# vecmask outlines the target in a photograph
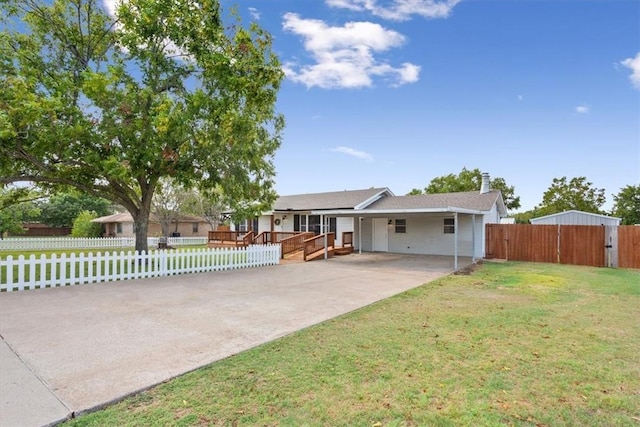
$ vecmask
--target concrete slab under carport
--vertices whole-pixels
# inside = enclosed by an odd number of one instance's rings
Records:
[[[87,285],[0,294],[0,334],[7,348],[0,353],[2,402],[0,417],[2,426],[43,425],[60,421],[62,411],[68,408],[67,416],[96,409],[129,395],[210,363],[421,285],[453,271],[453,258],[381,253],[363,253],[304,263],[294,263],[269,267]],[[22,378],[29,371],[32,377],[27,381]],[[30,393],[28,387],[36,387],[38,393]]]

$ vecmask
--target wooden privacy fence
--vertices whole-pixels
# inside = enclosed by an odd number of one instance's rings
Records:
[[[0,292],[14,291],[122,280],[155,277],[272,265],[278,265],[280,257],[280,245],[254,245],[243,248],[203,248],[179,250],[163,250],[137,253],[137,251],[78,254],[53,254],[49,257],[43,254],[39,258],[34,255],[0,258]]]
[[[581,265],[604,267],[640,268],[640,226],[622,226],[616,227],[606,226],[562,225],[502,224],[486,224],[486,258]]]
[[[640,226],[620,226],[618,229],[618,266],[622,268],[629,268],[640,269]]]

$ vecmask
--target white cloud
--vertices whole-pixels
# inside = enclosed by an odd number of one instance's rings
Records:
[[[630,79],[634,87],[640,89],[640,52],[638,52],[634,58],[628,58],[620,62],[620,64],[630,69],[631,71]]]
[[[590,112],[590,106],[585,104],[575,107],[575,111],[580,114],[586,114]]]
[[[315,64],[302,65],[292,62],[285,63],[283,68],[288,78],[296,82],[302,83],[309,87],[317,86],[323,88],[352,88],[372,86],[374,76],[390,79],[393,86],[416,82],[419,76],[420,67],[410,63],[403,63],[399,68],[375,58],[374,53],[382,52],[402,45],[405,41],[405,36],[395,31],[386,29],[379,24],[368,22],[349,22],[341,27],[330,27],[324,21],[313,19],[303,19],[293,13],[284,14],[283,29],[302,37],[305,49],[312,55]]]
[[[382,0],[325,0],[326,4],[331,7],[348,9],[355,11],[366,11],[385,19],[400,21],[410,20],[414,14],[428,19],[441,18],[445,18],[449,16],[454,8],[461,0],[390,0],[386,1]]]
[[[249,7],[248,9],[251,16],[253,20],[258,21],[260,20],[261,16],[260,12],[256,8],[252,7]]]
[[[518,96],[518,100],[521,101],[525,100],[524,99],[523,95],[519,94]]]
[[[119,0],[103,0],[103,4],[106,11],[110,16],[114,17],[116,14],[116,9],[120,2]]]
[[[337,152],[345,154],[361,159],[368,161],[373,161],[373,157],[371,154],[361,151],[348,147],[343,146],[339,146],[335,148],[329,150],[335,152]]]

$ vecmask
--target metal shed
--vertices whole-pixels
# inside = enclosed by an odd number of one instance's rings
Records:
[[[571,210],[563,212],[530,219],[530,223],[538,225],[590,225],[619,226],[621,221],[620,218],[574,210]]]

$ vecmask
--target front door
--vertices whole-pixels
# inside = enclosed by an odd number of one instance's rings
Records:
[[[388,252],[388,220],[385,218],[373,218],[373,251],[380,252]]]

